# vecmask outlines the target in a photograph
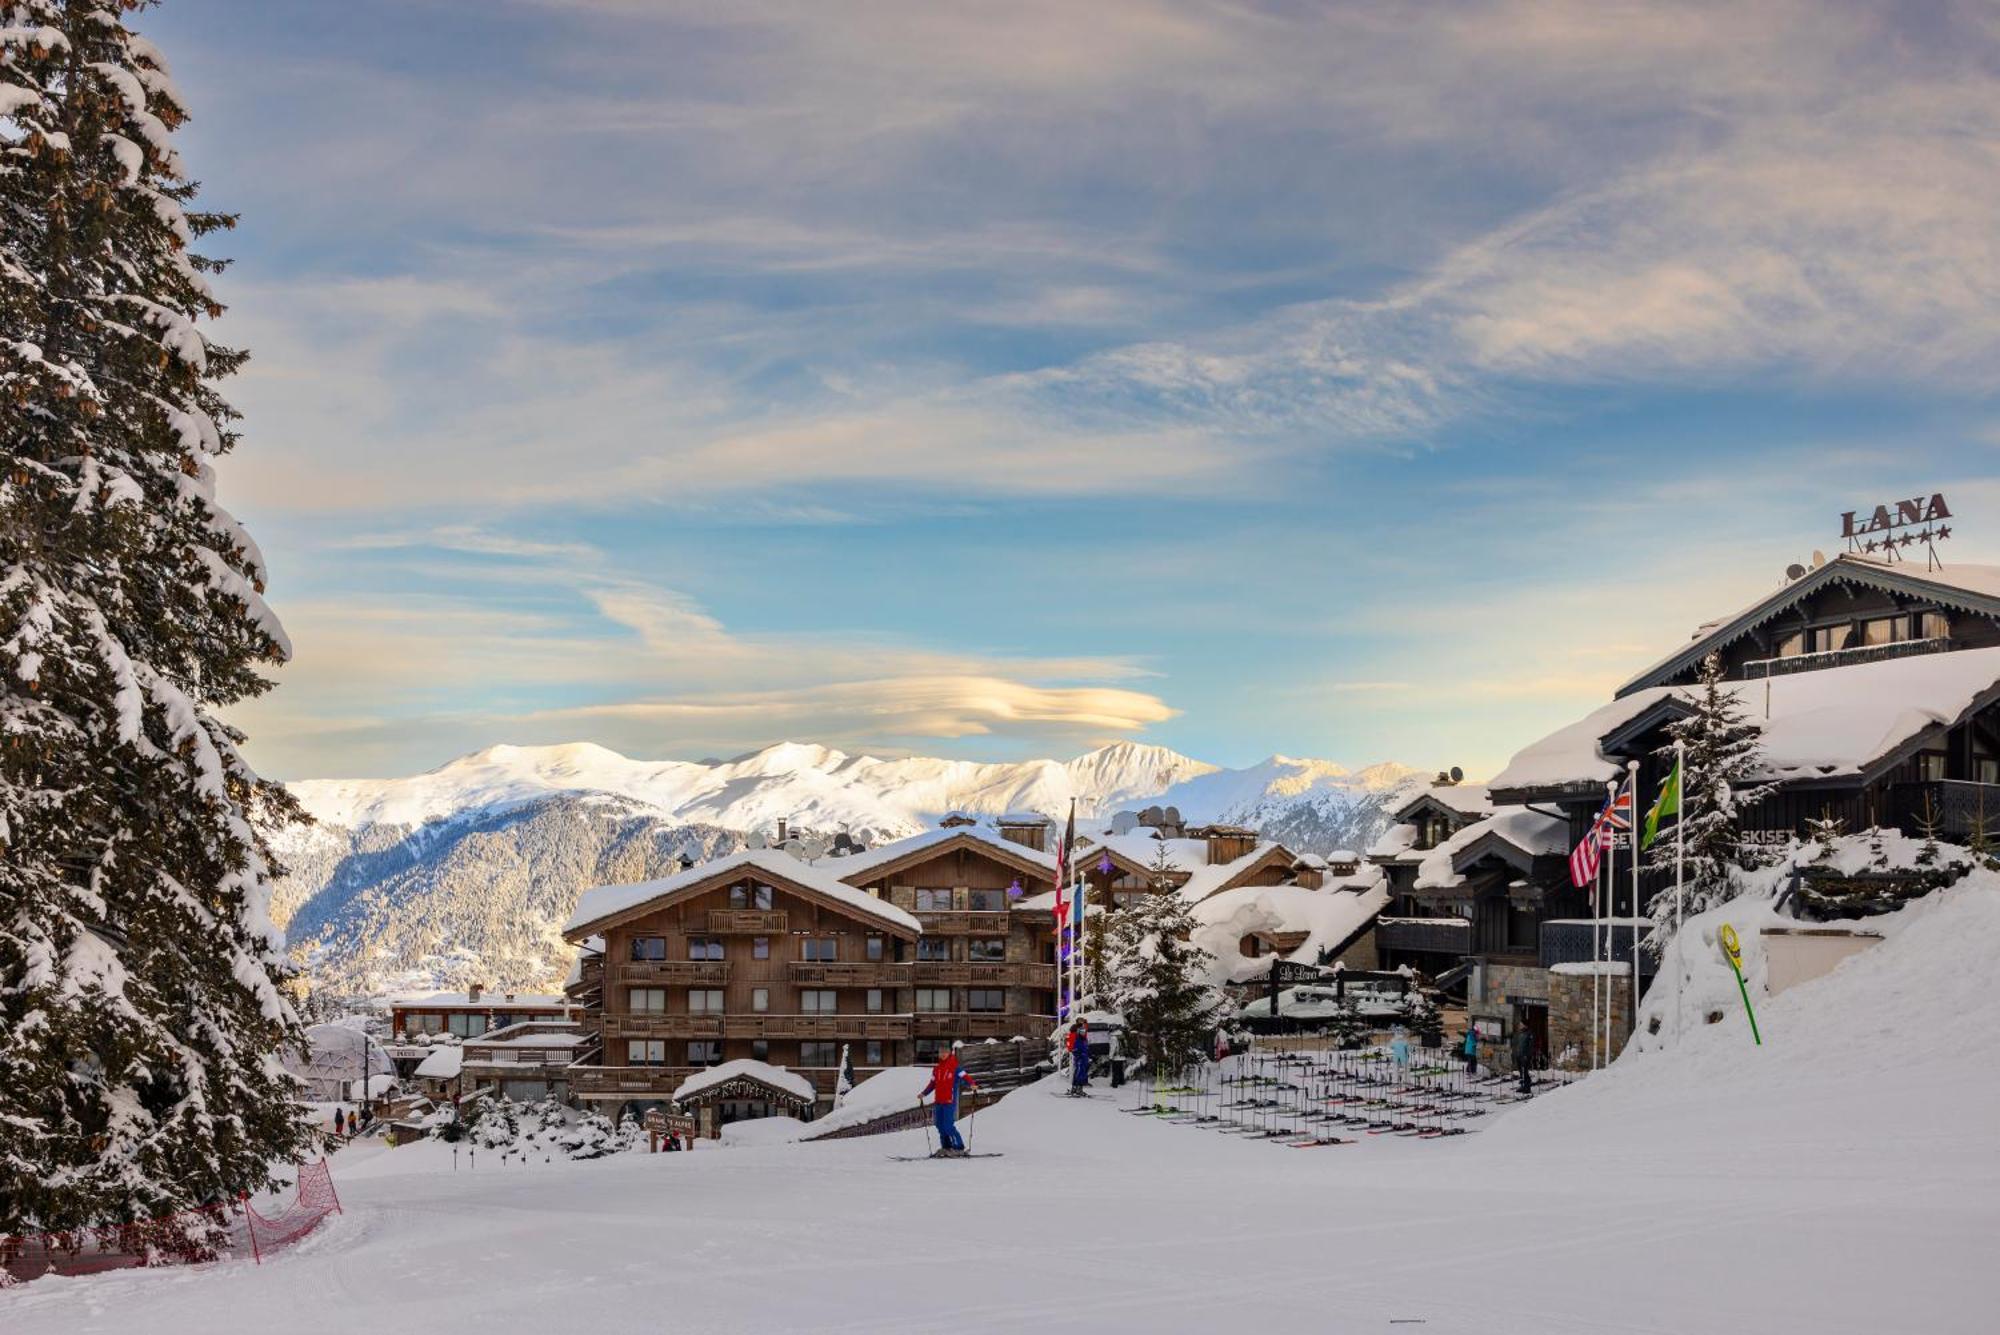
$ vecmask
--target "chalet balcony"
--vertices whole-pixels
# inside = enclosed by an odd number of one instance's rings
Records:
[[[910,986],[911,976],[909,963],[859,962],[834,963],[792,962],[787,965],[787,977],[791,983],[804,986],[861,987],[897,988]]]
[[[723,1017],[722,1037],[734,1039],[908,1039],[911,1034],[911,1021],[908,1015],[828,1014],[798,1015],[742,1014]]]
[[[1403,918],[1380,917],[1376,922],[1376,943],[1379,949],[1435,953],[1462,956],[1472,953],[1472,925],[1467,919],[1439,915],[1435,917]]]
[[[665,985],[726,985],[730,976],[730,964],[726,961],[644,961],[616,964],[612,971],[613,981],[620,985],[656,986]]]
[[[783,911],[737,910],[710,910],[707,915],[707,932],[716,936],[745,934],[783,935],[788,931],[788,915]]]
[[[941,911],[917,911],[915,914],[927,935],[971,935],[1004,936],[1010,931],[1011,919],[1007,912]]]
[[[1048,964],[1005,962],[919,962],[914,965],[914,982],[918,985],[1012,986],[1053,989],[1055,985],[1055,967]]]
[[[916,1038],[962,1039],[969,1040],[989,1038],[1009,1039],[1017,1036],[1035,1039],[1045,1038],[1053,1029],[1055,1017],[999,1013],[948,1012],[944,1013],[920,1013],[914,1017]]]
[[[1840,649],[1748,661],[1742,666],[1745,680],[1761,680],[1774,676],[1897,659],[1947,651],[1951,648],[1951,639],[1941,636],[1869,645],[1854,645]]]
[[[2000,785],[1950,779],[1892,784],[1888,790],[1889,821],[1906,833],[1921,837],[1925,822],[1934,822],[1938,836],[1953,840],[1967,840],[1982,824],[1988,838],[2000,843]]]
[[[697,1068],[685,1066],[669,1067],[614,1067],[574,1064],[566,1069],[572,1096],[585,1099],[668,1098]]]
[[[606,1042],[629,1038],[673,1038],[686,1039],[719,1038],[723,1036],[724,1017],[715,1015],[663,1014],[606,1014],[598,1031]]]

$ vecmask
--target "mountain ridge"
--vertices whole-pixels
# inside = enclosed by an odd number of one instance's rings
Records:
[[[1386,812],[1421,772],[1391,762],[1353,770],[1334,762],[1274,755],[1243,769],[1220,767],[1150,743],[1119,742],[1070,759],[997,762],[855,755],[811,743],[781,742],[725,761],[636,760],[594,743],[487,747],[418,775],[392,779],[302,781],[288,786],[317,823],[282,832],[276,849],[289,870],[274,894],[272,915],[323,982],[345,990],[461,985],[475,981],[520,988],[548,986],[565,971],[570,952],[558,930],[580,892],[595,885],[645,880],[735,849],[778,825],[827,837],[844,831],[871,845],[931,828],[946,813],[960,811],[988,820],[1027,809],[1061,821],[1074,797],[1082,825],[1107,822],[1117,811],[1175,805],[1185,820],[1249,825],[1305,853],[1364,847],[1386,822]]]

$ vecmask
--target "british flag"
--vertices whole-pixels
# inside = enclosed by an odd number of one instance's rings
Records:
[[[1574,849],[1570,857],[1570,868],[1573,885],[1579,888],[1595,884],[1603,851],[1613,846],[1618,834],[1630,831],[1633,827],[1634,796],[1632,784],[1629,779],[1616,795],[1608,800],[1592,823],[1592,827]]]

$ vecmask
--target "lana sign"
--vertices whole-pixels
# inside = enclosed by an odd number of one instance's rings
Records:
[[[1950,536],[1949,522],[1952,514],[1943,495],[1939,492],[1926,499],[1919,497],[1875,506],[1871,512],[1849,511],[1842,515],[1842,534],[1850,550],[1868,553],[1881,552],[1893,558],[1900,549],[1920,542],[1928,548]]]

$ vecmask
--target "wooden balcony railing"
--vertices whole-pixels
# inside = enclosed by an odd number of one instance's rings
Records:
[[[684,1066],[664,1067],[617,1067],[573,1065],[566,1070],[572,1095],[579,1098],[668,1097],[698,1068]]]
[[[1010,928],[1010,915],[1004,912],[932,911],[919,910],[915,914],[927,935],[1006,935]]]
[[[745,934],[749,933],[779,935],[787,932],[788,917],[785,911],[733,910],[710,910],[707,915],[707,931],[715,935]]]
[[[1054,965],[1018,962],[920,962],[914,965],[914,982],[918,985],[1018,986],[1053,989],[1055,983]]]
[[[959,1039],[1010,1038],[1018,1035],[1033,1038],[1044,1037],[1053,1030],[1054,1017],[998,1013],[953,1013],[921,1013],[915,1016],[914,1037],[919,1038],[955,1038]]]
[[[726,985],[730,975],[730,964],[726,961],[642,961],[617,964],[613,969],[612,978],[618,985]]]
[[[910,986],[912,966],[908,963],[866,962],[789,962],[786,975],[793,984],[809,986],[841,986],[896,988]]]
[[[723,1036],[723,1017],[714,1015],[664,1014],[606,1014],[599,1031],[605,1041],[614,1041],[625,1038],[719,1038]]]
[[[823,1014],[805,1015],[748,1014],[724,1017],[723,1036],[729,1038],[772,1039],[907,1039],[911,1033],[911,1021],[908,1015]]]

